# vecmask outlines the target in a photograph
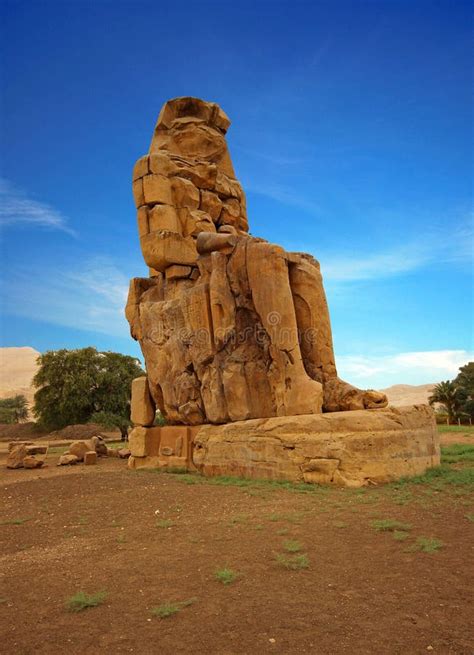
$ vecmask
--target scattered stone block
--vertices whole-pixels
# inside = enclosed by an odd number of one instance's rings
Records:
[[[38,458],[32,455],[28,455],[28,456],[24,458],[23,463],[24,468],[31,469],[41,468],[44,464],[44,459]]]
[[[100,436],[94,436],[84,442],[89,446],[89,450],[95,450],[98,456],[107,456],[108,450],[105,440]]]
[[[8,452],[10,452],[15,448],[19,446],[29,446],[33,445],[33,442],[29,441],[13,441],[8,443]]]
[[[46,455],[47,454],[48,446],[46,445],[27,445],[27,451],[28,455],[35,455],[42,454]]]
[[[126,448],[121,448],[123,449],[118,450],[118,456],[123,459],[127,459],[130,457],[131,453],[130,449]]]
[[[87,452],[91,450],[91,445],[85,441],[80,440],[78,441],[74,441],[69,447],[69,454],[76,456],[79,461],[83,461],[84,456]]]
[[[14,469],[23,468],[24,464],[23,463],[24,460],[28,455],[26,446],[22,444],[13,447],[8,456],[6,464],[7,468]]]
[[[95,450],[93,451],[89,451],[84,454],[84,464],[87,465],[95,465],[97,462],[97,454]]]
[[[76,455],[72,454],[64,454],[59,457],[58,463],[57,466],[73,465],[77,464],[80,460],[79,459]]]

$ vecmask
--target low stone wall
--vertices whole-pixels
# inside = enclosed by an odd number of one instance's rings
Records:
[[[382,483],[422,473],[440,462],[439,439],[432,410],[426,404],[405,407],[330,413],[326,414],[249,420],[220,425],[207,425],[199,427],[171,426],[163,428],[135,428],[130,439],[131,456],[129,467],[179,467],[197,470],[206,476],[224,475],[258,479],[276,479],[312,483],[325,483],[347,486],[360,486],[372,483]]]

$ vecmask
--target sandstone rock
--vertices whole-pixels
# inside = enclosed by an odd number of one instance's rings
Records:
[[[131,420],[135,425],[148,426],[153,425],[156,413],[156,409],[155,404],[150,394],[148,382],[146,375],[142,377],[136,378],[132,381],[131,402]]]
[[[107,456],[108,450],[105,440],[101,436],[97,435],[92,437],[85,442],[89,449],[90,450],[94,450],[98,456]]]
[[[143,177],[143,196],[144,202],[141,204],[154,204],[158,203],[168,205],[172,205],[173,203],[171,183],[169,179],[162,175],[149,174]]]
[[[113,457],[118,458],[119,456],[119,451],[115,448],[108,448],[107,451],[107,456],[109,457]]]
[[[48,446],[46,445],[27,445],[26,447],[28,455],[31,455],[46,454],[48,450]]]
[[[181,228],[177,210],[175,207],[168,205],[160,205],[158,204],[150,209],[144,208],[147,212],[148,218],[148,228],[147,233],[152,232],[164,231],[181,234]],[[140,237],[143,236],[140,232]]]
[[[19,446],[26,446],[26,447],[35,445],[30,441],[12,441],[14,442],[9,442],[8,447],[8,452],[10,452],[15,448]]]
[[[189,470],[195,469],[192,459],[193,441],[201,426],[166,426],[164,427],[142,428],[134,428],[130,436],[130,456],[128,464],[129,468],[155,467],[160,468],[185,468]]]
[[[159,449],[160,429],[159,427],[149,428],[138,426],[131,431],[129,438],[129,447],[131,455],[135,457],[141,457],[158,455]]]
[[[85,441],[78,440],[80,441],[74,441],[69,447],[69,454],[77,457],[78,461],[83,461],[85,454],[91,450],[90,444]]]
[[[130,449],[126,448],[121,448],[123,449],[118,450],[118,456],[123,459],[127,459],[130,457],[131,453]]]
[[[34,457],[33,455],[29,455],[23,459],[23,464],[24,468],[30,469],[41,468],[44,464],[44,459]]]
[[[321,483],[355,487],[392,481],[401,477],[422,474],[428,468],[440,464],[439,438],[432,409],[425,405],[396,408],[352,411],[250,420],[219,426],[211,425],[203,426],[195,435],[193,459],[196,468],[206,476],[229,475],[250,478],[283,479],[296,482]]]
[[[95,465],[97,462],[97,454],[95,450],[90,450],[92,451],[87,451],[84,455],[84,464],[87,465]]]
[[[175,279],[186,278],[190,276],[193,269],[190,266],[174,265],[167,267],[165,275],[167,280],[171,280]]]
[[[60,455],[57,466],[72,465],[76,464],[80,461],[79,459],[76,455],[70,454],[65,454],[61,456]]]
[[[141,237],[140,242],[143,255],[147,265],[158,271],[162,272],[170,265],[174,264],[191,265],[197,261],[197,252],[192,239],[186,239],[177,233],[163,230],[162,231],[152,232]]]
[[[27,451],[27,447],[22,444],[13,447],[10,451],[8,455],[6,464],[7,468],[14,469],[22,468],[24,465],[23,463],[28,454]]]

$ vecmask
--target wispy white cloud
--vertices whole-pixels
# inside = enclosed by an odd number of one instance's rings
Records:
[[[116,337],[128,337],[129,329],[124,314],[129,282],[128,278],[109,258],[95,258],[86,262],[83,268],[70,270],[45,269],[33,278],[28,271],[14,271],[9,281],[5,283],[5,292],[4,311],[9,314],[82,330],[93,331]]]
[[[395,384],[421,384],[440,381],[453,378],[457,375],[459,367],[474,359],[474,353],[466,350],[439,350],[437,351],[419,351],[377,356],[343,355],[337,357],[338,371],[342,378],[346,379],[357,386],[364,386],[374,388],[383,388]]]
[[[305,160],[305,158],[301,156],[292,156],[280,153],[270,152],[265,146],[265,149],[257,149],[244,146],[234,145],[233,149],[237,150],[254,159],[260,160],[271,163],[273,165],[288,167],[287,166],[301,165]]]
[[[22,224],[26,224],[54,229],[62,231],[76,237],[75,231],[68,224],[67,218],[59,211],[47,204],[31,198],[22,190],[17,188],[4,178],[0,178],[0,225],[5,226]]]
[[[441,232],[426,232],[415,240],[403,244],[397,245],[390,249],[367,253],[361,256],[347,255],[334,255],[330,253],[314,253],[321,263],[322,270],[325,280],[337,282],[347,282],[386,278],[412,272],[434,263],[459,263],[473,261],[473,254],[474,236],[471,222],[464,222],[457,229]]]
[[[293,188],[279,184],[273,184],[257,183],[254,181],[244,179],[243,184],[245,191],[269,198],[284,205],[298,208],[314,215],[321,215],[321,207],[313,201],[306,198]]]

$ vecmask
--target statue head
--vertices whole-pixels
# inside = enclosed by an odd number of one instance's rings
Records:
[[[166,102],[159,115],[150,147],[150,153],[162,150],[186,158],[203,160],[218,164],[227,154],[225,134],[230,124],[230,121],[224,111],[215,103],[206,102],[198,98],[188,97],[179,97]]]

